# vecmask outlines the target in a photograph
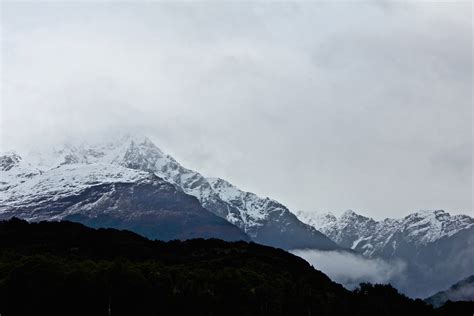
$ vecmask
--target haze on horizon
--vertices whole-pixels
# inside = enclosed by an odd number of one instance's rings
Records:
[[[1,2],[1,64],[0,151],[25,149],[38,144],[48,145],[75,137],[98,137],[111,133],[128,131],[149,136],[158,146],[185,166],[207,175],[226,179],[242,189],[279,200],[292,210],[331,211],[337,214],[349,209],[374,218],[399,217],[421,209],[439,209],[473,216],[472,157],[473,120],[472,101],[472,5],[470,1],[450,3],[408,2],[337,2],[239,3],[186,2],[174,3],[142,2],[133,3],[83,2]]]

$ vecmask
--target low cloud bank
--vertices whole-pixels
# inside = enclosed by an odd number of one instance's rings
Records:
[[[387,261],[380,259],[373,259],[365,258],[360,255],[352,254],[347,252],[335,251],[303,250],[291,250],[292,253],[306,260],[317,269],[325,273],[334,281],[340,283],[349,289],[353,289],[363,282],[378,283],[398,283],[403,280],[406,264],[402,261]]]
[[[469,284],[460,288],[454,289],[449,291],[446,298],[452,301],[470,301],[474,300],[474,284]]]

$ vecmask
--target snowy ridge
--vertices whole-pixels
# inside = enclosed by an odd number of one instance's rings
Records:
[[[207,178],[207,179],[215,193],[219,196],[220,199],[236,207],[239,212],[240,218],[244,223],[245,228],[254,225],[261,225],[260,221],[265,220],[268,216],[268,204],[271,200],[268,198],[263,199],[252,193],[242,191],[225,180],[218,178]],[[228,217],[229,221],[235,220],[235,215],[229,212]]]
[[[150,178],[148,173],[112,165],[102,164],[68,164],[44,171],[39,172],[26,181],[20,181],[6,190],[0,191],[0,202],[1,200],[0,213],[4,209],[25,207],[39,199],[47,199],[54,201],[64,197],[70,196],[78,193],[86,188],[100,184],[113,183],[135,183],[149,180]]]
[[[145,150],[151,158],[157,160],[170,159],[144,138],[127,137],[93,144],[81,143],[76,145],[70,144],[57,148],[23,154],[9,153],[0,155],[0,220],[16,217],[31,221],[54,220],[70,220],[94,227],[103,227],[129,230],[152,239],[169,240],[195,238],[218,238],[231,241],[242,240],[250,240],[249,236],[233,225],[204,208],[196,198],[184,193],[179,187],[159,177],[148,169],[157,165],[141,159],[141,151]]]
[[[52,199],[73,195],[86,188],[106,183],[134,183],[146,180],[151,176],[160,178],[187,194],[196,197],[204,208],[238,227],[257,242],[290,249],[318,247],[322,249],[333,249],[338,248],[336,244],[312,227],[301,222],[283,205],[272,199],[259,197],[252,193],[243,191],[224,180],[217,178],[207,178],[195,171],[183,167],[172,157],[166,154],[145,136],[124,135],[101,141],[71,143],[44,151],[38,151],[20,155],[3,156],[0,161],[6,171],[0,172],[0,210],[25,207],[41,196]],[[22,174],[27,175],[27,179],[22,178]]]
[[[286,229],[290,217],[294,217],[286,207],[275,201],[268,198],[262,198],[250,192],[244,192],[223,179],[215,178],[208,178],[195,171],[183,167],[172,157],[165,154],[148,139],[135,137],[128,141],[129,145],[122,158],[115,158],[114,162],[129,168],[149,171],[181,188],[185,193],[195,196],[205,208],[237,226],[250,236],[258,239],[259,230],[271,221],[280,233],[284,233]],[[307,230],[308,236],[318,234],[311,226],[301,228]]]
[[[325,234],[340,245],[346,246],[359,251],[367,256],[372,256],[379,253],[388,247],[390,247],[395,250],[400,239],[416,246],[423,246],[437,241],[446,237],[450,237],[463,230],[474,227],[474,219],[466,215],[452,215],[442,210],[431,211],[427,210],[417,212],[400,219],[387,219],[380,221],[376,221],[370,218],[362,216],[349,209],[338,218],[331,213],[323,213],[297,212],[298,218],[307,224],[311,225]]]
[[[406,266],[404,273],[394,280],[397,288],[408,295],[415,297],[426,297],[441,289],[445,289],[456,281],[472,275],[474,264],[474,219],[466,215],[451,215],[443,210],[423,211],[416,212],[402,218],[396,219],[389,218],[379,221],[358,214],[350,210],[337,217],[330,213],[322,213],[298,212],[297,215],[302,221],[312,225],[341,246],[358,252],[369,258],[382,258],[390,262],[403,262]]]
[[[41,171],[23,160],[21,156],[16,153],[4,153],[0,155],[0,195],[7,190],[15,187],[40,174],[41,174]]]

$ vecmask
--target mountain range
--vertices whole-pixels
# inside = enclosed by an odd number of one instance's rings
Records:
[[[67,161],[51,168],[40,169],[26,162],[17,154],[0,157],[0,168],[2,176],[0,191],[0,218],[19,217],[30,221],[53,220],[73,220],[95,227],[112,227],[131,230],[154,239],[166,240],[199,237],[212,237],[228,240],[249,240],[248,236],[232,224],[204,209],[197,199],[184,193],[173,185],[152,174],[122,167],[105,164],[74,164]]]
[[[382,258],[388,260],[400,260],[406,263],[405,276],[393,281],[402,291],[412,296],[425,297],[433,294],[436,289],[443,289],[448,287],[456,281],[470,276],[474,271],[474,219],[467,215],[452,215],[442,210],[416,212],[399,219],[385,219],[379,222],[350,210],[337,217],[331,213],[297,212],[297,216],[304,222],[316,228],[341,246],[351,249],[369,258]]]
[[[242,191],[223,179],[203,177],[200,173],[184,168],[172,157],[163,153],[157,146],[146,137],[125,135],[107,141],[65,145],[51,150],[28,153],[25,157],[15,153],[4,154],[0,158],[0,219],[7,219],[14,216],[29,220],[74,220],[95,227],[126,228],[152,238],[167,240],[194,237],[214,237],[228,240],[249,239],[262,244],[288,249],[298,248],[339,249],[338,245],[311,226],[303,223],[282,204],[272,199],[259,197],[252,193]]]
[[[31,221],[54,220],[71,220],[93,227],[106,227],[130,230],[152,239],[164,240],[198,238],[217,238],[229,241],[244,240],[289,250],[298,249],[334,250],[368,258],[402,262],[407,265],[404,274],[390,281],[406,294],[415,297],[426,297],[472,274],[474,265],[474,220],[466,215],[452,215],[443,211],[425,211],[413,213],[401,219],[386,219],[380,222],[348,210],[340,218],[328,213],[297,212],[296,215],[278,201],[241,190],[224,179],[208,177],[184,167],[171,156],[166,154],[147,137],[131,135],[121,135],[103,141],[91,140],[66,144],[61,146],[27,153],[7,153],[0,155],[0,220],[16,217]]]

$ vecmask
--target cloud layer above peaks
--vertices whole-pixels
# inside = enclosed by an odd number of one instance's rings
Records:
[[[160,147],[187,166],[208,175],[226,178],[244,189],[277,199],[294,209],[342,211],[351,208],[377,218],[401,216],[418,209],[444,209],[454,212],[472,213],[472,6],[469,2],[446,3],[404,2],[333,2],[243,3],[183,2],[179,3],[37,2],[2,2],[1,25],[2,84],[0,146],[4,150],[67,139],[79,134],[101,135],[104,131],[129,130],[150,136]]]

